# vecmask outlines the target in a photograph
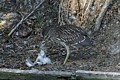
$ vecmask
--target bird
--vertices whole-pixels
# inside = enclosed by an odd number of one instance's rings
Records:
[[[86,32],[81,28],[74,25],[69,24],[61,25],[57,24],[56,26],[55,24],[53,25],[44,27],[42,31],[43,41],[44,39],[45,45],[48,41],[52,41],[53,42],[61,45],[64,46],[67,52],[65,59],[63,63],[63,64],[67,64],[66,63],[69,57],[70,53],[70,47],[80,48],[83,47],[92,45],[92,41],[90,37],[88,36],[87,32]]]

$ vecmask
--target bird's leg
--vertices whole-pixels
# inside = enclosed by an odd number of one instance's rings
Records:
[[[65,47],[67,51],[66,57],[63,64],[67,64],[66,63],[69,57],[70,53],[70,51],[69,46],[68,46],[63,42],[60,43],[64,46],[65,46]]]
[[[63,64],[67,64],[66,63],[69,57],[70,53],[70,51],[69,46],[65,45],[67,52],[67,54]]]

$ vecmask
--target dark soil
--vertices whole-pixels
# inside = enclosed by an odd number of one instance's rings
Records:
[[[50,65],[45,65],[39,66],[41,65],[36,65],[32,68],[35,68],[41,70],[63,70],[67,71],[76,70],[82,69],[81,70],[100,71],[120,71],[120,14],[118,10],[118,6],[120,3],[120,1],[118,0],[118,2],[117,2],[112,5],[111,6],[107,12],[102,22],[101,28],[99,32],[95,33],[92,37],[94,44],[95,45],[76,51],[72,52],[66,64],[64,65],[62,65],[63,62],[65,58],[65,49],[60,46],[55,45],[48,43],[47,48],[47,56],[52,60],[52,64]],[[35,20],[35,24],[30,21],[28,21],[28,23],[26,22],[22,25],[21,26],[18,30],[14,32],[12,36],[7,40],[7,35],[13,27],[9,26],[7,26],[3,28],[2,29],[0,25],[0,68],[4,68],[21,69],[32,69],[25,64],[25,60],[29,57],[30,57],[30,59],[34,61],[38,54],[40,50],[39,47],[39,45],[42,40],[41,31],[42,31],[41,27],[44,25],[40,26],[39,25]],[[15,21],[15,23],[19,22],[19,16],[17,16],[14,18],[6,19],[8,23],[11,20]],[[3,12],[0,12],[0,21],[4,20],[1,18],[4,14],[8,14],[7,10],[4,9]],[[30,26],[35,26],[33,27],[28,27]],[[46,15],[46,17],[50,17],[48,16]],[[1,4],[0,8],[2,6]],[[14,19],[18,18],[17,19],[17,20]],[[5,24],[8,25],[8,24],[9,23]]]

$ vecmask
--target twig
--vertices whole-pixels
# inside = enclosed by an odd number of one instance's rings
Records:
[[[59,4],[59,8],[58,19],[58,25],[60,23],[61,19],[61,3]]]
[[[18,28],[21,23],[22,25],[23,20],[24,22],[24,17],[22,17],[22,18],[18,24],[14,27],[8,35],[8,37],[11,36],[12,33]]]
[[[83,0],[83,6],[82,4],[83,9],[82,14],[84,14],[87,3],[86,0]]]
[[[67,0],[67,20],[69,16],[69,2],[71,1]]]
[[[37,9],[45,2],[45,0],[41,0],[41,3],[40,3],[35,7],[36,8],[32,10],[27,16],[22,18],[18,24],[12,29],[8,35],[9,38],[15,30],[20,26],[21,23],[22,25],[23,21],[24,21],[33,14],[36,10]]]
[[[93,0],[90,0],[90,1],[84,13],[85,16],[87,12],[91,7],[93,3]]]
[[[59,3],[59,7],[58,20],[58,24],[62,25],[63,23],[63,7],[62,9],[63,4],[63,0],[61,0],[60,5]]]
[[[97,32],[100,28],[101,22],[108,8],[108,7],[112,1],[113,0],[106,0],[106,1],[103,7],[102,8],[100,13],[97,19],[96,20],[95,27],[94,28],[94,32]]]

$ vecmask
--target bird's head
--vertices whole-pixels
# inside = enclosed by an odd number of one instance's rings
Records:
[[[49,37],[48,33],[49,33],[50,28],[51,27],[47,26],[43,28],[42,31],[42,36],[45,40]]]
[[[44,39],[45,40],[49,39],[51,37],[55,36],[55,31],[56,33],[55,28],[52,24],[51,26],[47,26],[43,28],[42,33],[42,35]]]

